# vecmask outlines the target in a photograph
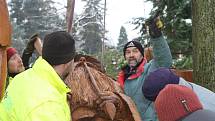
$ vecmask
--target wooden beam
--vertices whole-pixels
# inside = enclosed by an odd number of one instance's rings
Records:
[[[11,43],[11,25],[9,20],[9,16],[6,0],[0,0],[0,16],[1,14],[0,21],[0,100],[1,100],[4,94],[6,81],[7,73],[7,62],[6,47],[8,47]]]
[[[67,0],[67,12],[66,16],[67,26],[67,30],[69,33],[72,32],[72,23],[73,25],[72,21],[73,23],[74,10],[75,4],[75,0]]]

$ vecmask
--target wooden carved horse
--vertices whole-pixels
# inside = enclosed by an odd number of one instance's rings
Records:
[[[70,98],[68,98],[70,105],[72,121],[112,121],[110,120],[119,121],[139,121],[141,120],[139,114],[136,109],[135,105],[131,99],[125,95],[124,95],[122,90],[118,84],[110,77],[105,74],[104,74],[102,69],[100,69],[100,62],[95,59],[89,56],[82,56],[78,55],[80,56],[76,56],[75,61],[74,68],[67,77],[65,81],[67,84],[71,89]],[[99,93],[104,91],[109,91],[113,92],[120,98],[121,102],[119,106],[117,104],[117,106],[111,103],[106,103],[104,107],[100,108],[96,103],[96,101],[99,97]]]

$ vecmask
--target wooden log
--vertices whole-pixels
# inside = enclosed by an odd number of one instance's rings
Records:
[[[2,98],[4,93],[6,80],[7,72],[7,62],[6,51],[6,47],[10,45],[11,41],[11,25],[9,21],[9,15],[7,5],[5,0],[0,0],[0,102]]]
[[[7,46],[11,44],[11,25],[9,21],[9,17],[6,1],[4,0],[0,0],[0,44],[2,47]]]
[[[74,14],[75,0],[67,0],[67,11],[66,16],[67,26],[67,30],[70,34],[72,31],[73,18]]]
[[[1,47],[0,50],[0,68],[1,68],[0,72],[1,70],[0,75],[0,101],[2,99],[4,94],[6,82],[7,72],[7,60],[6,51],[5,47]]]

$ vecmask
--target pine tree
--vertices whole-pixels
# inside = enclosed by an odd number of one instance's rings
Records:
[[[150,14],[151,14],[151,18],[157,15],[159,15],[164,24],[163,32],[164,34],[167,38],[173,57],[177,57],[177,54],[182,54],[186,56],[192,55],[192,36],[191,9],[191,0],[145,0],[153,3],[153,8]],[[143,37],[146,33],[146,28],[144,23],[149,18],[145,18],[141,17],[140,18],[136,18],[133,22],[137,27],[141,29],[140,31]]]
[[[25,18],[23,8],[23,0],[11,0],[9,4],[10,10],[10,17],[12,22],[16,23],[17,26],[18,24],[18,26],[22,24],[23,24],[23,22]]]
[[[120,31],[119,38],[118,36],[118,41],[117,48],[119,52],[122,52],[123,48],[123,47],[128,41],[127,34],[126,30],[124,26],[121,26]]]
[[[23,48],[24,50],[25,44],[25,40],[22,39],[24,31],[24,28],[20,26],[22,25],[17,25],[16,23],[12,22],[13,29],[13,33],[12,36],[13,34],[12,39],[12,46],[15,47],[20,54],[21,55]]]
[[[23,38],[24,28],[23,29],[24,23],[25,18],[23,9],[24,3],[23,5],[23,0],[11,0],[8,4],[10,8],[9,11],[10,9],[10,19],[13,27],[12,28],[12,46],[17,48],[15,49],[17,49],[19,53],[21,53],[24,45],[25,43],[25,41],[21,38]]]
[[[24,3],[24,9],[25,17],[26,19],[24,24],[25,32],[25,38],[29,38],[33,33],[40,33],[41,36],[45,36],[44,35],[53,31],[60,30],[62,30],[62,28],[65,28],[65,25],[63,27],[62,23],[63,23],[57,12],[57,10],[53,5],[54,2],[51,0],[26,0]],[[65,24],[65,21],[64,23]]]
[[[79,24],[78,26],[80,39],[84,41],[83,45],[84,51],[88,53],[89,54],[97,54],[102,51],[101,50],[102,44],[102,40],[104,32],[104,27],[102,23],[103,17],[103,15],[102,14],[104,9],[101,6],[101,0],[81,0],[87,3],[86,4],[84,8],[85,8],[83,13],[81,15],[79,20]]]
[[[10,10],[10,15],[13,27],[13,31],[12,42],[13,46],[17,48],[19,51],[21,53],[25,46],[29,37],[34,33],[39,33],[41,38],[43,38],[46,33],[49,33],[53,31],[60,30],[65,30],[66,26],[66,22],[64,18],[63,17],[65,16],[59,17],[59,14],[57,10],[54,6],[54,2],[51,0],[12,0],[9,2]]]

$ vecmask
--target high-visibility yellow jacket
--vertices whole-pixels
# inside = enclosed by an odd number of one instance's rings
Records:
[[[0,121],[9,121],[9,117],[3,107],[1,103],[0,104]]]
[[[48,64],[45,60],[40,57],[36,61],[33,67],[17,75],[9,85],[6,91],[5,96],[1,103],[3,104],[3,108],[8,114],[11,119],[7,120],[14,121],[70,121],[71,117],[70,116],[70,111],[69,106],[67,103],[67,93],[71,91],[65,84],[55,71],[52,66]]]

